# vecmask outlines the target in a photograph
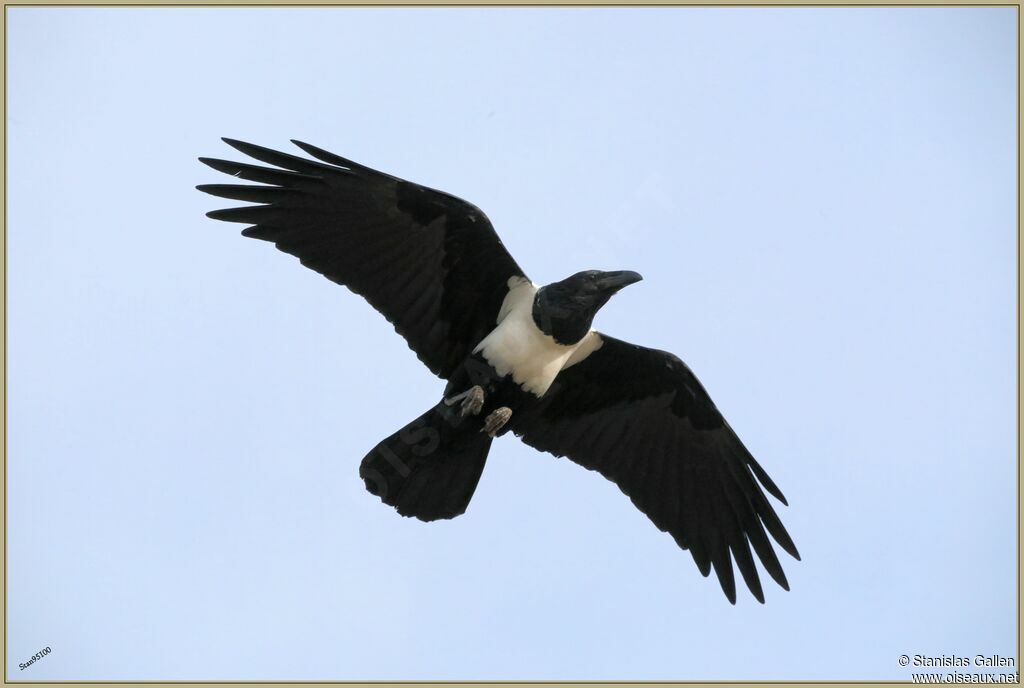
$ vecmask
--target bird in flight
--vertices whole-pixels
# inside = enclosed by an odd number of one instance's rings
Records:
[[[616,484],[651,521],[690,554],[705,578],[713,567],[726,597],[736,604],[733,561],[756,600],[765,602],[753,551],[769,575],[786,591],[789,585],[768,534],[796,560],[800,555],[764,492],[787,504],[781,491],[744,446],[689,368],[677,356],[611,337],[591,328],[596,313],[620,290],[642,279],[636,272],[587,270],[544,286],[534,285],[508,252],[483,211],[463,200],[374,170],[311,145],[293,140],[311,159],[225,138],[225,143],[267,166],[200,157],[208,167],[254,184],[203,184],[196,188],[218,197],[256,204],[207,212],[210,218],[249,225],[242,236],[268,241],[319,273],[363,297],[390,322],[424,364],[447,383],[441,398],[430,410],[375,446],[362,460],[359,473],[369,491],[403,515],[429,521],[456,517],[465,511],[476,488],[494,437],[511,432],[530,446],[595,470]]]

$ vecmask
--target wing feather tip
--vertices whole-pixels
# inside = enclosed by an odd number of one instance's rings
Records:
[[[242,230],[240,234],[244,237],[265,240],[271,240],[271,238],[262,232],[260,225],[253,225]]]
[[[784,527],[780,525],[780,532],[772,532],[772,536],[781,547],[791,556],[799,562],[801,558],[795,544]]]
[[[759,581],[755,581],[753,582],[745,579],[745,581],[749,590],[755,599],[761,604],[765,604],[765,595]]]
[[[249,207],[241,207],[211,210],[205,213],[208,218],[224,222],[253,224],[254,220],[247,211],[253,208],[260,208],[264,206],[253,206]]]
[[[216,196],[220,196],[219,190],[224,188],[225,185],[221,184],[200,184],[195,186],[197,190],[207,194]]]
[[[790,590],[789,582],[784,572],[780,567],[777,572],[768,571],[772,577],[781,588],[786,591]]]
[[[737,602],[737,591],[733,580],[733,585],[729,585],[727,581],[723,580],[721,576],[719,576],[719,581],[725,595],[730,603],[735,606]]]
[[[201,156],[197,158],[199,162],[212,168],[219,171],[218,169],[218,165],[228,164],[228,161],[223,160],[206,156]]]
[[[254,158],[259,159],[254,153],[258,152],[262,150],[273,152],[269,149],[237,139],[226,137],[222,137],[223,142],[239,151]]]
[[[335,157],[334,155],[325,150],[311,144],[295,139],[290,139],[290,142],[306,153],[321,160],[325,160],[324,156],[331,157]]]
[[[353,161],[314,145],[295,139],[290,139],[291,142],[309,155],[323,162],[333,166],[350,172],[354,170],[359,170],[370,171],[368,168]]]

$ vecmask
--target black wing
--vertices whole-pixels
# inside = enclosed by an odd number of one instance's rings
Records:
[[[713,566],[728,599],[735,604],[736,594],[731,555],[755,598],[765,601],[750,546],[777,584],[788,590],[788,582],[764,528],[790,554],[799,560],[798,551],[759,485],[785,504],[785,497],[739,440],[688,367],[672,354],[635,345],[600,334],[602,345],[581,361],[563,370],[537,405],[513,417],[513,431],[532,447],[568,458],[611,479],[660,530],[669,532],[681,547],[690,551],[702,575],[707,576]]]
[[[419,358],[436,374],[446,378],[494,326],[510,279],[524,274],[506,250],[486,216],[478,208],[451,195],[397,179],[299,141],[292,142],[323,163],[224,138],[225,142],[247,155],[280,169],[200,157],[200,161],[221,172],[263,185],[210,184],[196,188],[219,197],[261,204],[209,212],[210,218],[250,224],[242,235],[273,242],[281,250],[298,257],[303,264],[362,296],[393,324]]]

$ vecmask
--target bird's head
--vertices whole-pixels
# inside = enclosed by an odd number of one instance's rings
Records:
[[[567,345],[577,343],[590,331],[594,315],[619,290],[642,279],[641,275],[632,271],[618,271],[606,272],[591,270],[577,273],[561,281],[544,286],[536,294],[533,306],[533,320],[544,333],[553,337],[558,343]]]

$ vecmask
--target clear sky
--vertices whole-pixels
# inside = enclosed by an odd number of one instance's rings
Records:
[[[899,655],[1013,655],[1016,647],[1015,326],[1016,17],[1014,8],[888,9],[126,9],[8,8],[8,676],[14,679],[909,679]],[[483,208],[531,279],[543,284],[587,268],[637,270],[647,278],[614,299],[595,324],[613,335],[675,352],[691,365],[734,428],[790,499],[780,512],[804,559],[783,559],[793,591],[767,585],[765,607],[742,590],[735,608],[676,545],[601,476],[505,438],[496,443],[469,511],[454,521],[426,524],[402,518],[365,491],[356,470],[367,449],[437,401],[442,388],[370,306],[268,246],[203,215],[224,203],[193,188],[226,179],[196,161],[199,155],[239,159],[220,135],[284,149],[297,137],[385,171],[462,196]],[[46,645],[52,653],[22,672],[17,665]]]

